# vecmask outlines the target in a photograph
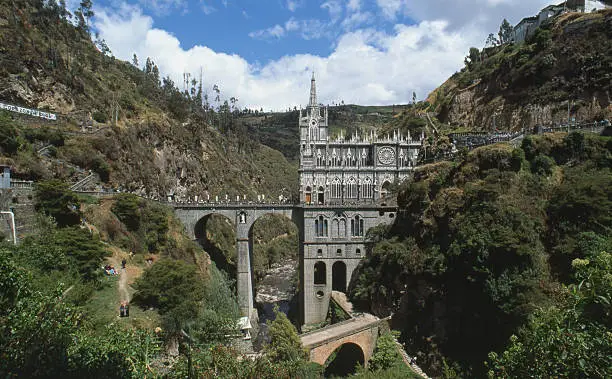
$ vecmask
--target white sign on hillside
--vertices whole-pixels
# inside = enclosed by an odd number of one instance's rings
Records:
[[[0,102],[0,110],[5,110],[14,112],[31,116],[43,118],[50,120],[57,120],[56,114],[41,111],[34,109],[25,108]]]

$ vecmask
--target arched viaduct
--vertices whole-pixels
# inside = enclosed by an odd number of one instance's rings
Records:
[[[268,214],[281,215],[293,221],[297,226],[299,231],[303,231],[301,209],[291,205],[234,204],[217,204],[213,205],[191,204],[175,204],[174,207],[176,216],[183,222],[190,237],[195,240],[199,237],[198,231],[203,232],[204,224],[207,217],[214,214],[224,216],[230,220],[235,228],[236,234],[237,264],[237,291],[238,301],[241,312],[244,316],[252,317],[254,308],[253,295],[251,262],[252,250],[252,243],[249,239],[251,229],[257,220],[261,217]],[[304,239],[300,236],[300,241]]]
[[[251,269],[252,241],[250,241],[250,232],[256,220],[267,214],[281,215],[293,221],[298,229],[299,242],[300,322],[304,324],[316,324],[325,321],[332,290],[346,291],[353,272],[365,254],[365,240],[368,230],[379,225],[392,223],[397,211],[397,207],[372,204],[366,205],[310,205],[242,203],[187,203],[174,205],[175,213],[182,222],[191,238],[197,239],[203,231],[206,218],[214,213],[227,217],[235,227],[236,233],[237,265],[237,283],[238,301],[243,316],[253,317],[253,290]]]

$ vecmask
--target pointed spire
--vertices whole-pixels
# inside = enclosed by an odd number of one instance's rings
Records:
[[[311,84],[310,99],[309,106],[312,107],[316,107],[318,106],[316,92],[316,84],[314,70],[312,74]]]

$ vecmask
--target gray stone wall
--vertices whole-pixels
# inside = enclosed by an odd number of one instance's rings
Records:
[[[391,207],[381,208],[375,206],[369,207],[304,207],[304,239],[301,244],[303,248],[300,258],[300,270],[302,275],[300,285],[302,324],[317,324],[325,321],[329,305],[330,298],[334,283],[338,279],[333,276],[338,273],[340,278],[344,275],[340,272],[334,273],[334,264],[341,263],[346,266],[344,289],[348,288],[353,273],[360,261],[365,255],[365,237],[369,229],[379,225],[392,223],[396,215],[396,209]],[[334,224],[333,220],[346,220],[346,232],[342,234],[333,233],[330,226]],[[351,221],[356,219],[363,220],[363,232],[355,236],[351,232]],[[323,284],[315,283],[315,267],[319,262],[319,267],[325,267],[325,279]],[[327,234],[321,235],[319,223],[321,219],[328,221]]]

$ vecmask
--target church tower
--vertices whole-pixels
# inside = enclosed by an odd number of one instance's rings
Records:
[[[300,109],[299,125],[300,129],[300,140],[302,157],[312,157],[317,143],[326,143],[328,136],[328,112],[327,107],[322,107],[317,103],[316,82],[315,77],[313,72],[311,83],[310,97],[308,105],[305,113]]]

